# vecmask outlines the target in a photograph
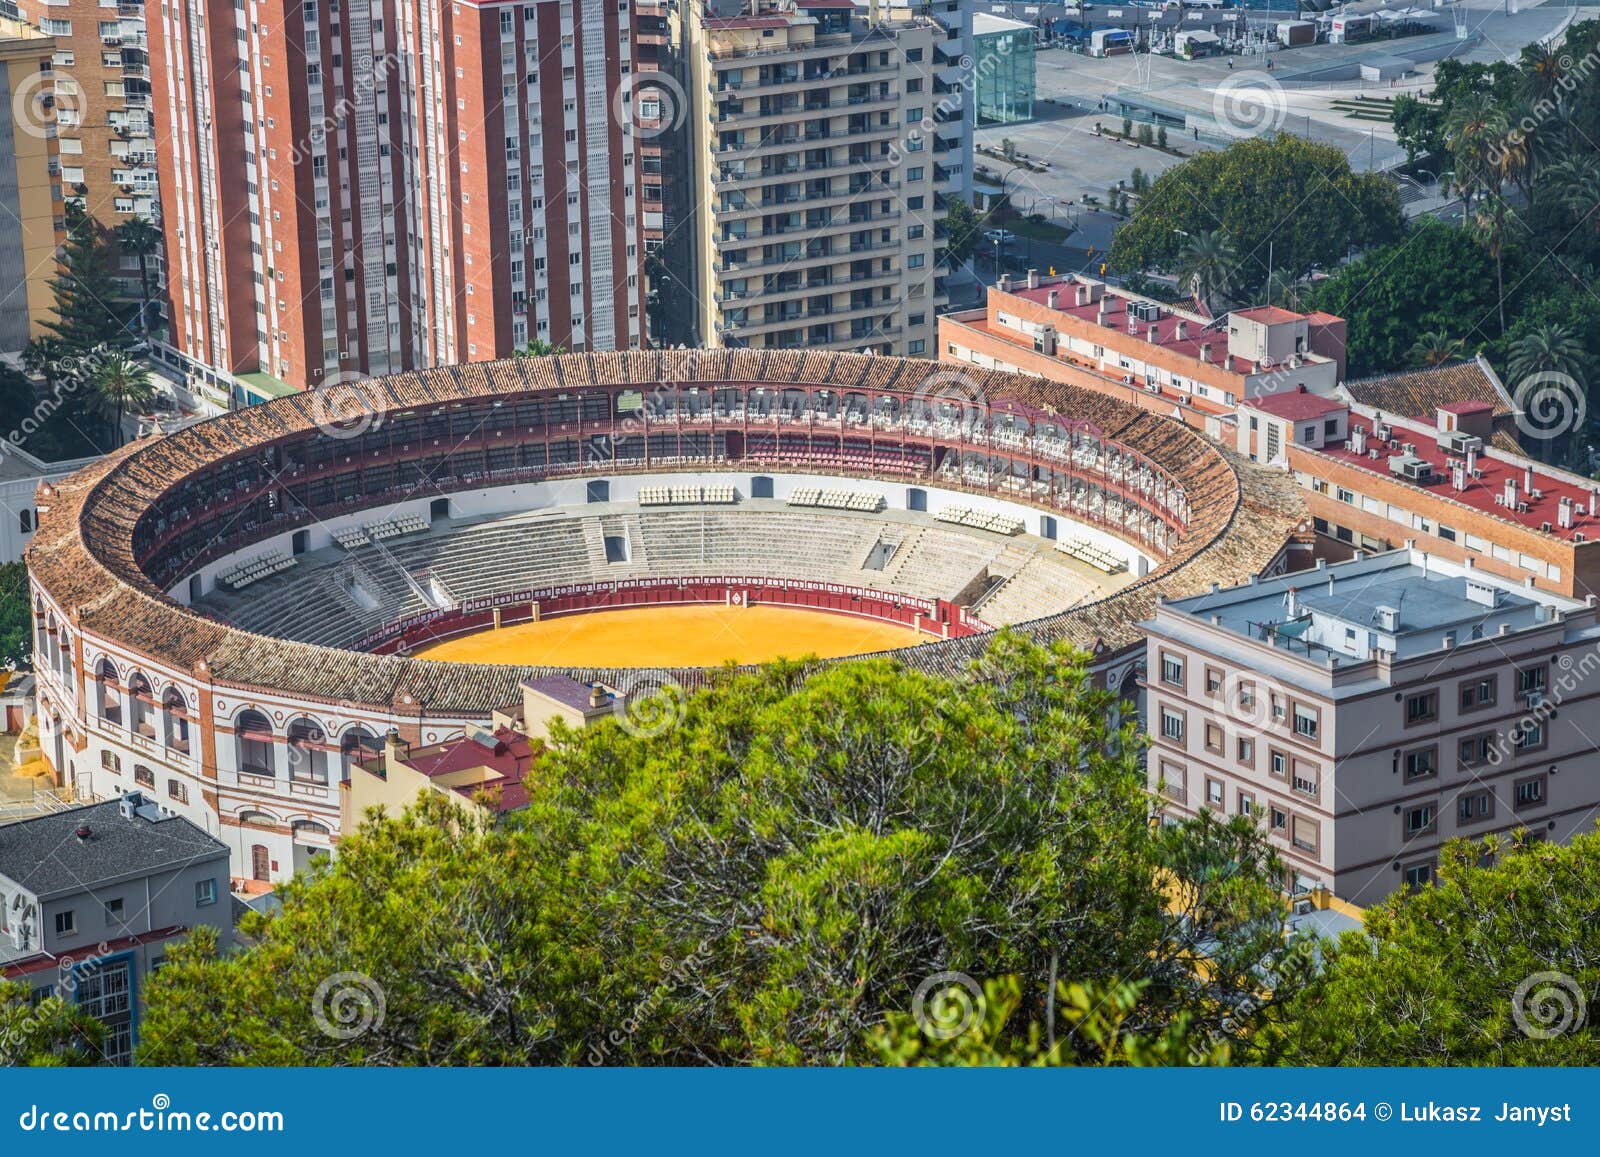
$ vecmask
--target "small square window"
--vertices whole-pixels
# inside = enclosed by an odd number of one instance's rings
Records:
[[[195,905],[199,907],[214,904],[217,899],[217,883],[215,879],[207,879],[195,882]]]

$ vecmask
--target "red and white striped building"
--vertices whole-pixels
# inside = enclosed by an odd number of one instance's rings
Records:
[[[535,338],[579,352],[639,346],[643,333],[642,244],[633,109],[633,19],[629,0],[456,0],[173,0],[152,11],[149,34],[170,284],[171,345],[189,364],[191,378],[247,401],[356,374],[380,374],[504,356]]]

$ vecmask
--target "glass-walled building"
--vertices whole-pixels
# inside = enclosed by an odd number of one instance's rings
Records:
[[[974,13],[973,18],[973,66],[976,85],[976,112],[978,125],[1015,123],[1030,120],[1036,84],[1034,34],[1032,25],[984,13]]]

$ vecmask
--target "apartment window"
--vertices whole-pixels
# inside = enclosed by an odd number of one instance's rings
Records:
[[[54,919],[55,934],[59,936],[72,935],[76,933],[75,914],[73,910],[65,910],[56,913]]]
[[[194,890],[195,902],[196,907],[212,905],[217,901],[217,882],[215,878],[196,881]]]
[[[1434,807],[1430,804],[1407,809],[1404,814],[1404,823],[1405,833],[1408,838],[1433,832],[1436,827],[1436,816]]]
[[[1467,712],[1494,704],[1497,696],[1497,677],[1492,675],[1484,678],[1465,681],[1459,685],[1460,701],[1460,711]]]
[[[1183,688],[1185,684],[1184,677],[1184,663],[1181,657],[1162,654],[1162,676],[1163,682],[1176,687]]]
[[[924,226],[920,225],[910,225],[907,229],[907,239],[921,239],[924,235]]]
[[[1315,799],[1319,793],[1320,769],[1315,765],[1303,760],[1295,759],[1293,763],[1293,772],[1292,787],[1294,791]]]
[[[169,779],[167,783],[167,794],[170,799],[183,804],[188,804],[187,786],[177,779]]]
[[[121,897],[105,900],[104,909],[107,925],[115,925],[121,921],[124,913],[124,901]]]
[[[1318,737],[1319,717],[1315,710],[1296,703],[1293,708],[1295,733],[1303,737],[1314,740]]]
[[[1525,669],[1518,672],[1518,692],[1519,696],[1527,697],[1536,693],[1542,693],[1546,685],[1546,666],[1541,666]]]
[[[1214,778],[1206,777],[1206,800],[1208,805],[1213,806],[1220,810],[1224,805],[1225,794],[1223,784]]]
[[[918,355],[923,353],[925,349],[925,339],[912,339],[908,344],[908,355]]]
[[[1180,801],[1186,798],[1186,769],[1181,765],[1163,760],[1161,764],[1161,779],[1163,790],[1169,797]]]
[[[1269,753],[1269,770],[1271,775],[1280,779],[1286,779],[1288,775],[1288,757],[1285,752],[1274,749]]]
[[[1530,718],[1521,722],[1512,733],[1513,742],[1517,753],[1540,750],[1547,744],[1541,721]]]
[[[907,180],[912,181],[922,180],[924,173],[924,168],[920,166],[914,166],[907,169]]]
[[[1162,708],[1162,734],[1166,739],[1181,744],[1184,738],[1184,718],[1182,714],[1166,708]]]
[[[1494,733],[1488,732],[1462,738],[1458,744],[1458,761],[1463,768],[1477,765],[1487,761],[1493,749]]]
[[[1225,751],[1225,735],[1222,727],[1214,723],[1207,722],[1205,726],[1205,749],[1209,752],[1220,755]]]
[[[1255,814],[1256,806],[1254,797],[1252,793],[1240,790],[1238,794],[1238,814],[1248,816]]]
[[[1404,876],[1407,887],[1414,889],[1420,888],[1432,883],[1434,878],[1434,866],[1430,861],[1407,866],[1404,870]]]
[[[1545,803],[1545,776],[1542,774],[1515,781],[1514,786],[1514,806],[1517,810],[1541,806]]]
[[[1237,740],[1236,749],[1236,756],[1239,763],[1247,767],[1254,768],[1254,743],[1253,739],[1242,737]]]
[[[1275,806],[1270,806],[1270,825],[1272,830],[1276,832],[1287,830],[1289,817],[1285,812]]]
[[[151,788],[155,788],[155,775],[151,769],[143,765],[136,764],[134,768],[134,778],[137,785]]]
[[[1458,824],[1465,825],[1479,822],[1492,817],[1494,810],[1494,796],[1491,790],[1485,789],[1459,795],[1457,810]]]
[[[924,266],[924,254],[912,254],[908,256],[907,264],[908,268],[920,268]]]
[[[121,774],[120,759],[115,753],[108,750],[102,750],[101,755],[101,763],[103,768],[113,774]]]
[[[1320,834],[1320,822],[1297,815],[1293,817],[1291,835],[1291,841],[1295,847],[1314,854],[1319,850]]]
[[[1432,746],[1407,752],[1404,758],[1404,774],[1407,782],[1431,777],[1437,773],[1437,746]]]
[[[1215,697],[1221,694],[1223,687],[1223,677],[1221,671],[1213,667],[1206,667],[1205,672],[1205,688],[1208,696]]]
[[[1438,720],[1438,693],[1432,690],[1408,696],[1405,701],[1405,723],[1409,726]]]

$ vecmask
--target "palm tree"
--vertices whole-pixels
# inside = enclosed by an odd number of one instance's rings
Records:
[[[1583,344],[1567,326],[1557,323],[1537,326],[1510,345],[1508,366],[1509,376],[1519,382],[1538,373],[1563,374],[1582,387],[1587,388],[1584,364],[1588,356]]]
[[[135,216],[124,222],[116,228],[116,243],[123,254],[138,257],[141,296],[140,319],[140,335],[148,340],[149,334],[148,319],[150,298],[147,260],[156,253],[162,243],[162,234],[146,219]]]
[[[1491,195],[1479,201],[1475,207],[1469,228],[1495,261],[1497,277],[1497,301],[1500,333],[1505,333],[1505,297],[1503,271],[1504,258],[1512,238],[1514,225],[1519,225],[1520,221],[1508,203],[1497,195]]]
[[[122,417],[128,409],[140,410],[152,401],[156,392],[150,381],[146,367],[135,359],[113,355],[91,370],[88,383],[94,408],[112,421],[114,443],[120,447],[122,440]]]
[[[1497,194],[1503,179],[1496,156],[1506,140],[1509,128],[1504,112],[1486,94],[1476,93],[1458,102],[1445,125],[1445,141],[1456,162],[1457,182],[1466,198],[1488,193]]]
[[[1226,300],[1238,265],[1238,254],[1231,241],[1219,230],[1199,232],[1189,237],[1180,257],[1179,279],[1205,306],[1214,315],[1213,296],[1219,296]]]
[[[1411,364],[1420,368],[1434,368],[1458,359],[1461,355],[1463,342],[1442,329],[1436,329],[1420,334],[1408,352],[1408,359]]]
[[[1579,223],[1588,225],[1591,229],[1600,230],[1600,160],[1591,153],[1583,153],[1564,160],[1545,171],[1545,177],[1558,201],[1572,212]]]
[[[1562,64],[1560,51],[1551,45],[1536,43],[1523,47],[1519,69],[1528,99],[1535,104],[1542,101],[1559,99],[1556,92],[1566,71]]]

